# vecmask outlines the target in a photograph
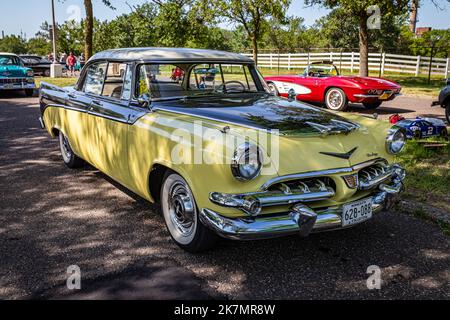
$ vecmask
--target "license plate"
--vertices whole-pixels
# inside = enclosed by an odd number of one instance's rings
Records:
[[[381,100],[385,100],[391,97],[392,93],[392,91],[387,91],[383,93],[379,98]]]
[[[368,198],[357,201],[343,205],[342,222],[342,226],[344,227],[360,223],[367,220],[372,218],[372,198]]]
[[[14,87],[14,85],[12,84],[4,84],[4,88],[7,89],[13,89]]]

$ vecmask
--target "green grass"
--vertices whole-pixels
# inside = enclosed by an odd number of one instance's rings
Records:
[[[77,80],[77,78],[62,77],[63,78],[36,77],[35,79],[37,88],[38,87],[40,87],[41,82],[45,82],[51,84],[61,87],[72,86],[76,84]]]
[[[431,196],[444,197],[450,195],[450,144],[447,143],[446,147],[430,149],[425,148],[423,145],[414,140],[410,140],[407,144],[404,150],[398,160],[405,168],[408,174],[405,183],[407,189],[416,190],[423,195],[425,199]],[[428,141],[437,141],[445,143],[446,142],[438,138]]]

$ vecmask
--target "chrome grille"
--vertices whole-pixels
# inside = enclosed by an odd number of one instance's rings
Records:
[[[392,175],[392,168],[383,162],[378,162],[378,163],[360,170],[358,174],[359,186],[359,190],[367,190],[372,188],[389,179]]]
[[[0,84],[20,84],[25,83],[27,82],[27,78],[0,78]]]

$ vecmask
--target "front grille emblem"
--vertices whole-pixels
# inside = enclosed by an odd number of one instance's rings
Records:
[[[358,178],[358,174],[353,174],[351,175],[343,176],[343,178],[347,185],[350,189],[355,189],[357,188],[359,183]]]
[[[319,152],[322,154],[326,155],[343,159],[347,159],[348,160],[358,148],[359,147],[355,147],[355,148],[346,153],[341,153],[323,152]]]

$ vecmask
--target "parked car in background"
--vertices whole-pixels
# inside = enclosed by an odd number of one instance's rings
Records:
[[[401,152],[405,143],[403,130],[392,129],[388,123],[352,114],[339,115],[319,108],[272,96],[253,60],[242,55],[211,50],[165,48],[132,48],[112,50],[98,53],[88,61],[75,87],[60,88],[43,82],[40,90],[41,124],[53,138],[58,138],[64,163],[70,168],[80,167],[85,160],[146,200],[160,203],[167,228],[174,241],[183,249],[193,252],[205,250],[213,245],[217,236],[237,240],[263,239],[295,234],[305,237],[314,232],[347,228],[369,220],[389,203],[390,197],[401,192],[405,171],[395,160],[395,155]],[[173,71],[179,67],[183,75],[178,82],[173,82]]]
[[[409,139],[415,138],[416,139],[427,138],[435,136],[440,136],[444,138],[448,138],[448,134],[445,123],[442,120],[433,118],[422,118],[418,117],[415,119],[403,119],[395,123],[395,126],[405,129],[406,133],[406,137]]]
[[[446,81],[446,85],[440,92],[438,100],[432,103],[432,107],[438,105],[445,109],[445,114],[447,122],[450,126],[450,79],[449,77]]]
[[[331,110],[340,111],[346,110],[349,102],[356,103],[361,103],[368,109],[374,109],[379,107],[384,101],[388,101],[393,99],[401,93],[401,86],[391,81],[384,79],[372,77],[346,76],[340,75],[336,66],[330,61],[314,62],[306,68],[303,74],[297,75],[271,76],[265,78],[271,91],[275,94],[284,97],[288,97],[290,93],[294,95],[296,99],[301,101],[323,103]]]
[[[23,90],[27,96],[32,96],[36,87],[35,85],[34,74],[33,70],[24,66],[23,62],[20,57],[14,54],[8,53],[0,53],[0,91],[9,90],[7,91],[16,90]]]
[[[50,75],[50,67],[52,63],[45,58],[43,58],[37,55],[20,55],[21,60],[22,59],[25,66],[32,69],[34,71],[35,75],[39,75],[47,77],[51,76]]]

